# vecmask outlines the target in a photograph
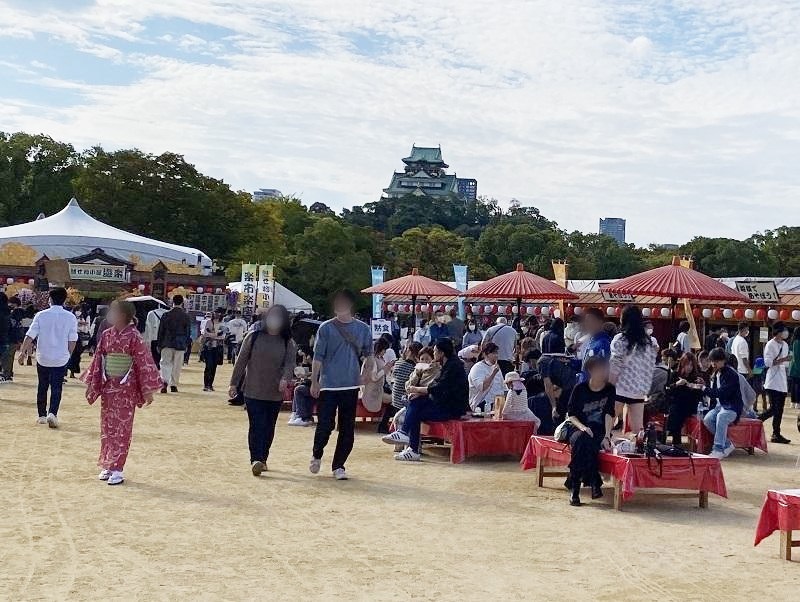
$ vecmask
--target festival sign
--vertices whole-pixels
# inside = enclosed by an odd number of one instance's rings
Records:
[[[615,303],[635,303],[635,298],[632,294],[615,293],[606,291],[601,288],[602,297],[605,301]],[[601,285],[607,283],[600,283]]]
[[[391,320],[385,319],[374,319],[371,321],[372,337],[375,341],[376,340],[385,334],[392,334],[392,327]]]
[[[376,286],[383,284],[385,275],[385,268],[380,266],[373,266],[371,269],[372,286]],[[382,294],[372,294],[372,318],[376,319],[381,317],[383,296]]]
[[[125,266],[113,266],[97,264],[79,264],[69,263],[69,272],[70,280],[98,280],[116,282],[128,282],[128,275]]]
[[[258,289],[256,303],[259,308],[266,308],[271,307],[274,303],[274,264],[266,264],[259,266],[258,274]]]
[[[468,266],[454,264],[453,267],[454,272],[455,288],[461,292],[467,291],[468,285]],[[459,296],[457,301],[458,305],[458,314],[461,319],[465,318],[464,301],[464,297]]]
[[[774,281],[735,281],[736,290],[749,298],[751,302],[762,303],[770,303],[775,304],[780,302],[780,298]]]
[[[257,265],[253,264],[242,264],[242,270],[241,283],[242,293],[240,298],[242,315],[246,320],[251,319],[255,311],[257,292]]]

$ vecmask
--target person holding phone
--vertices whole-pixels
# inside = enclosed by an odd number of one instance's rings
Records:
[[[491,406],[496,396],[505,396],[506,390],[501,368],[498,361],[499,353],[499,346],[491,341],[483,344],[479,360],[470,370],[468,378],[469,386],[469,396],[470,406],[473,411],[484,409],[487,403]]]
[[[781,435],[781,425],[788,388],[788,376],[787,371],[792,358],[787,341],[789,337],[789,329],[783,321],[776,321],[772,327],[772,337],[765,346],[763,354],[764,364],[767,370],[764,386],[770,407],[758,417],[763,422],[772,417],[772,432],[771,443],[787,444],[791,441]]]

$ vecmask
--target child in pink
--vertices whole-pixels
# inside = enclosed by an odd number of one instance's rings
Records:
[[[102,333],[90,366],[82,378],[87,385],[86,398],[91,405],[101,397],[101,447],[98,465],[102,468],[98,479],[106,481],[110,485],[118,485],[124,481],[123,470],[130,446],[135,409],[151,404],[155,392],[161,390],[162,382],[150,350],[145,344],[135,326],[135,308],[130,302],[116,301],[111,306],[105,318],[111,326]]]

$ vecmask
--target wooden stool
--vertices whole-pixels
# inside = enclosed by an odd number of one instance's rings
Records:
[[[792,547],[800,547],[800,540],[792,540],[792,530],[780,530],[780,558],[788,561],[792,561]]]

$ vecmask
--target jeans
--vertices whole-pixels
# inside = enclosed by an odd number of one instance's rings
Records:
[[[295,387],[293,395],[292,412],[298,417],[305,421],[311,420],[313,416],[313,408],[315,400],[310,393],[310,389],[306,384],[301,384]]]
[[[161,348],[160,370],[161,378],[165,387],[170,386],[178,387],[179,383],[182,365],[182,361],[184,350],[179,350],[171,348]]]
[[[2,354],[2,358],[0,360],[0,364],[2,367],[2,377],[6,379],[13,378],[15,358],[16,352],[19,348],[19,344],[11,344],[6,347]]]
[[[354,444],[354,437],[356,413],[359,389],[349,389],[347,390],[325,390],[321,391],[318,403],[318,422],[315,433],[312,456],[317,459],[321,459],[325,448],[336,425],[336,418],[338,410],[338,437],[332,463],[332,470],[343,468]]]
[[[769,409],[763,412],[759,417],[762,422],[772,417],[772,426],[773,436],[780,436],[781,432],[781,425],[787,393],[770,389],[766,389],[766,393],[769,400]]]
[[[425,421],[434,422],[444,422],[460,417],[454,416],[452,411],[438,405],[426,396],[410,399],[406,412],[403,425],[403,431],[409,438],[409,447],[416,453],[420,453],[420,439],[421,423]]]
[[[67,369],[66,365],[59,367],[46,367],[37,363],[38,386],[37,393],[37,407],[39,416],[43,417],[47,415],[47,398],[48,388],[50,391],[50,413],[57,415],[61,401],[63,387],[63,383]]]
[[[266,462],[274,438],[276,422],[282,405],[282,401],[266,401],[246,397],[245,400],[249,423],[248,440],[251,463],[257,461]]]
[[[727,435],[729,425],[735,421],[737,417],[736,411],[724,408],[718,403],[713,409],[706,414],[703,420],[705,426],[714,436],[713,451],[721,452],[732,444]]]

